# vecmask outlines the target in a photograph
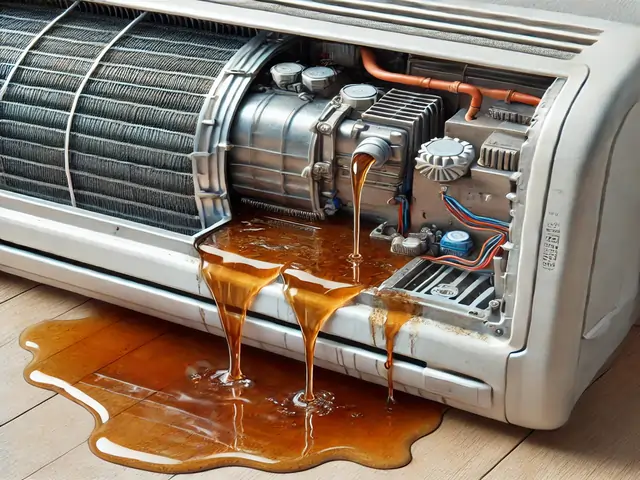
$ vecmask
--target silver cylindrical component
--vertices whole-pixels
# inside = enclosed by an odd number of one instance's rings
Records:
[[[381,138],[369,137],[360,142],[354,151],[353,156],[360,154],[365,154],[369,155],[375,159],[375,163],[374,166],[379,167],[386,163],[392,155],[392,150],[389,144]]]
[[[334,83],[338,74],[333,68],[329,67],[318,66],[316,67],[311,67],[304,70],[301,75],[303,84],[307,90],[314,93],[322,91]]]
[[[306,100],[294,94],[280,91],[271,91],[248,95],[238,111],[231,132],[231,142],[233,147],[229,153],[230,161],[228,166],[232,188],[240,195],[284,207],[308,211],[321,211],[321,206],[317,189],[317,183],[309,173],[315,159],[317,135],[313,129],[328,101],[322,99]]]
[[[275,65],[270,69],[270,73],[275,84],[280,88],[287,89],[285,88],[300,81],[301,74],[304,69],[303,65],[291,62],[281,63]]]
[[[342,102],[350,106],[357,111],[365,111],[375,104],[378,96],[378,91],[374,86],[367,84],[354,84],[343,87],[340,92],[340,95]]]

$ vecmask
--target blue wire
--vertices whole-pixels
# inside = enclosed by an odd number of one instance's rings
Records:
[[[405,229],[410,227],[410,207],[408,199],[405,197],[403,197],[403,223],[405,227]]]
[[[495,254],[494,249],[499,245],[501,240],[507,235],[501,228],[497,228],[500,233],[490,238],[485,245],[485,250],[482,256],[475,261],[474,261],[472,265],[466,265],[460,262],[462,259],[458,260],[454,259],[447,259],[447,262],[463,269],[473,268],[473,266],[482,264]],[[454,211],[461,212],[476,221],[483,222],[496,227],[509,228],[509,224],[506,222],[474,214],[459,203],[456,199],[445,194],[443,194],[443,199]]]
[[[503,234],[498,234],[490,239],[487,244],[486,250],[482,257],[481,257],[474,263],[481,264],[491,255],[492,249],[496,247],[500,240]],[[447,262],[454,263],[463,268],[467,268],[471,266],[460,263],[454,259],[448,259]]]
[[[509,227],[509,223],[495,219],[474,214],[467,209],[462,205],[454,198],[447,195],[443,195],[444,199],[449,203],[455,208],[463,212],[470,217],[476,220],[481,221],[495,225],[498,225],[507,228]]]
[[[462,205],[456,200],[453,197],[445,196],[445,200],[449,203],[455,208],[462,211],[467,215],[476,220],[482,221],[496,225],[499,225],[504,227],[508,227],[509,225],[508,223],[498,220],[487,217],[481,216],[474,214]]]

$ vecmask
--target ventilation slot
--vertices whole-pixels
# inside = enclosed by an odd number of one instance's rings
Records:
[[[70,204],[73,192],[77,207],[181,233],[192,234],[200,230],[202,222],[195,196],[192,160],[200,113],[214,83],[232,57],[248,42],[256,31],[152,13],[141,19],[138,11],[83,2],[53,23],[73,3],[60,1],[26,6],[19,2],[0,5],[0,165],[0,188],[59,203]],[[76,98],[77,102],[70,131],[68,166],[73,189],[70,193],[65,160],[65,145],[68,123]],[[47,26],[17,67],[22,54]]]
[[[419,3],[413,0],[399,0],[392,2],[380,0],[257,0],[263,9],[301,16],[321,18],[327,21],[361,26],[364,19],[375,23],[375,28],[477,45],[489,46],[505,50],[510,50],[557,58],[570,58],[596,42],[601,31],[574,25],[567,25],[511,15],[483,12],[470,7]]]
[[[474,309],[483,310],[487,309],[491,300],[495,298],[495,292],[490,275],[478,272],[462,271],[446,265],[440,265],[423,260],[420,265],[412,270],[410,274],[389,287],[411,292],[413,296],[429,299],[435,298],[465,307],[465,309]]]

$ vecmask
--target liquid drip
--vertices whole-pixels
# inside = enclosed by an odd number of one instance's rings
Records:
[[[389,290],[380,290],[376,292],[376,296],[380,298],[386,309],[386,319],[384,325],[387,359],[385,363],[385,368],[387,369],[388,387],[388,394],[387,403],[391,404],[395,403],[393,381],[393,353],[395,341],[398,333],[402,327],[419,313],[419,307],[413,302],[407,294],[401,292]]]
[[[364,241],[368,249],[368,257],[354,262],[349,251],[349,243],[345,242],[348,226],[341,217],[317,224],[306,222],[295,222],[278,216],[256,217],[240,213],[236,220],[223,229],[215,233],[198,248],[205,264],[209,263],[208,256],[220,256],[222,251],[233,252],[236,270],[242,262],[249,263],[256,261],[267,262],[272,266],[287,262],[289,267],[283,274],[285,285],[285,297],[293,309],[302,332],[306,362],[305,389],[295,400],[298,405],[316,409],[313,376],[315,347],[319,331],[335,311],[350,301],[367,286],[377,284],[387,278],[407,261],[389,254],[387,245],[379,242]],[[228,291],[241,281],[230,268],[225,275],[203,274],[218,304],[227,301],[215,291]],[[234,338],[237,343],[230,345],[230,352],[240,348],[240,330]],[[262,287],[270,282],[260,282],[262,278],[249,279],[252,286]],[[222,310],[228,315],[228,307],[223,306]],[[246,316],[247,304],[242,311]],[[246,267],[242,267],[242,272],[247,273]],[[277,276],[275,266],[272,271]]]
[[[351,256],[352,260],[356,262],[361,260],[362,256],[360,252],[360,234],[361,230],[360,221],[360,209],[362,192],[366,178],[368,172],[375,162],[375,158],[367,154],[355,154],[352,160],[351,167],[351,177],[353,201],[353,252]]]
[[[229,369],[220,373],[219,378],[223,383],[230,383],[247,381],[241,370],[241,348],[242,332],[248,309],[261,289],[275,280],[281,272],[281,266],[253,260],[248,260],[236,255],[221,251],[216,253],[208,252],[200,252],[202,263],[201,272],[216,302],[221,322],[227,341],[229,353]]]
[[[119,464],[165,473],[184,473],[231,465],[247,466],[275,472],[289,472],[303,470],[331,460],[348,460],[376,468],[397,468],[409,463],[411,443],[436,429],[441,421],[443,406],[401,392],[392,411],[386,410],[382,387],[316,368],[316,409],[300,408],[294,398],[303,378],[304,364],[248,347],[243,348],[243,371],[247,377],[256,380],[252,385],[224,385],[214,379],[215,373],[228,366],[227,348],[222,338],[123,310],[108,309],[104,315],[81,320],[44,322],[28,328],[21,336],[21,345],[35,355],[24,376],[31,384],[54,391],[82,405],[94,414],[96,425],[89,439],[90,448],[99,457]]]
[[[347,303],[362,291],[363,287],[327,281],[317,278],[302,271],[289,269],[282,273],[285,281],[285,297],[293,309],[301,329],[305,350],[306,376],[305,390],[301,398],[302,403],[310,404],[315,401],[313,380],[315,347],[319,332],[325,323],[336,310]]]

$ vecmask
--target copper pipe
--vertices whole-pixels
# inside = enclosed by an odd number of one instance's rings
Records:
[[[361,47],[361,55],[364,66],[368,73],[380,80],[407,85],[421,87],[426,89],[443,90],[455,93],[464,93],[471,96],[471,103],[465,117],[467,121],[473,120],[480,109],[482,105],[483,96],[481,92],[477,87],[461,82],[452,82],[423,77],[395,73],[387,71],[377,65],[374,53],[369,48]]]
[[[504,101],[508,103],[521,103],[536,106],[540,103],[540,98],[530,95],[510,90],[480,88],[467,83],[446,81],[429,78],[390,72],[383,69],[377,65],[374,53],[371,49],[364,47],[360,48],[363,64],[368,73],[380,80],[407,85],[421,87],[426,89],[443,90],[455,93],[463,93],[471,96],[471,102],[465,117],[467,121],[473,120],[481,108],[484,95],[488,97]]]
[[[484,96],[495,99],[504,101],[507,103],[520,103],[535,106],[539,104],[541,100],[540,98],[532,95],[522,93],[512,90],[490,89],[478,87]]]

